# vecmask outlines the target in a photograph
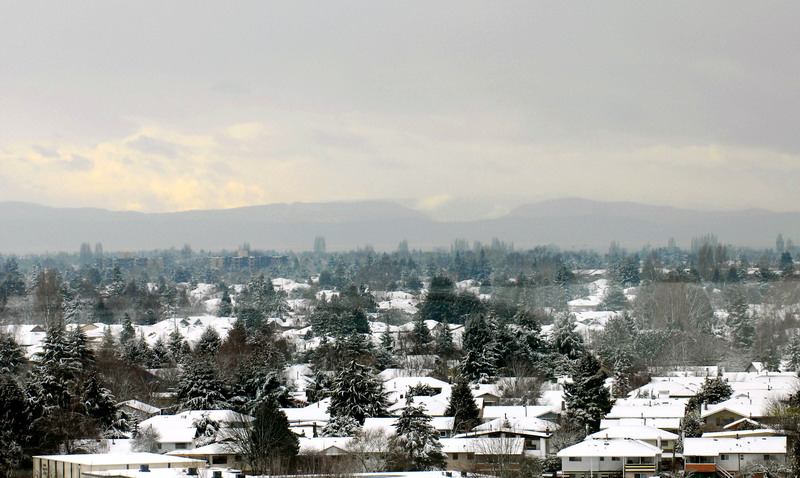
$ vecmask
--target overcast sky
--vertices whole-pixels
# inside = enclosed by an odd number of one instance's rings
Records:
[[[515,204],[548,198],[581,197],[713,209],[761,208],[800,211],[800,2],[617,2],[321,1],[317,2],[91,1],[57,2],[5,0],[0,7],[0,200],[30,201],[55,206],[92,206],[118,210],[167,211],[285,202],[360,199],[399,199],[444,218],[498,213]]]

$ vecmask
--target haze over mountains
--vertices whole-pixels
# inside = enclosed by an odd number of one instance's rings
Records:
[[[450,222],[436,221],[419,211],[387,201],[273,204],[222,210],[202,210],[168,213],[144,213],[87,208],[55,208],[21,202],[0,202],[0,253],[75,251],[84,242],[101,242],[107,251],[132,251],[174,247],[190,244],[194,249],[233,249],[246,241],[255,249],[294,250],[311,250],[316,236],[325,236],[329,251],[342,250],[371,245],[378,251],[392,251],[405,238],[411,248],[426,249],[449,245],[458,238],[488,242],[495,237],[521,248],[553,244],[565,249],[593,248],[604,251],[612,240],[635,250],[645,244],[662,245],[673,237],[679,245],[688,245],[693,237],[714,233],[722,242],[740,246],[771,247],[779,233],[788,238],[800,238],[800,212],[779,213],[762,210],[747,210],[731,212],[706,212],[625,202],[600,202],[581,199],[559,199],[524,205],[499,218],[473,221]]]

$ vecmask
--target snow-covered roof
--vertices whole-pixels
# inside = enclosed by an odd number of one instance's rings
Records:
[[[605,418],[682,418],[685,414],[685,403],[662,403],[655,401],[648,404],[621,405],[615,404]]]
[[[619,425],[607,428],[591,434],[587,437],[597,439],[622,438],[628,438],[642,440],[677,440],[679,435],[655,427],[642,425]]]
[[[354,439],[353,437],[315,437],[311,438],[303,437],[299,437],[299,454],[313,454],[340,455],[346,453],[349,445]]]
[[[711,404],[703,407],[701,414],[702,419],[724,411],[727,411],[739,416],[748,418],[753,417],[762,417],[767,414],[770,401],[765,399],[757,399],[737,397],[726,400],[717,404]]]
[[[204,446],[195,448],[190,450],[174,450],[167,453],[165,455],[182,456],[190,457],[195,456],[237,454],[237,451],[232,447],[230,443],[212,443]]]
[[[204,466],[205,462],[201,460],[171,456],[154,453],[141,453],[86,454],[64,455],[44,455],[34,457],[39,458],[89,466],[137,465],[144,464],[175,464],[179,466],[192,467]]]
[[[489,406],[483,407],[482,416],[484,420],[499,418],[510,418],[540,417],[548,414],[553,413],[553,408],[549,406],[533,405],[524,406],[520,405],[502,405],[500,406]]]
[[[787,438],[783,436],[761,436],[757,437],[723,438],[686,438],[683,443],[684,449],[683,456],[717,456],[721,454],[785,454],[786,450]]]
[[[444,416],[446,410],[449,402],[440,395],[434,396],[421,396],[413,397],[413,404],[416,406],[424,406],[426,414],[431,417],[440,416]],[[401,411],[406,405],[407,401],[406,399],[402,399],[388,408],[388,411],[393,413]]]
[[[654,457],[661,454],[662,450],[657,447],[640,440],[623,438],[607,439],[587,439],[561,450],[557,454],[558,457]]]
[[[153,415],[161,413],[161,409],[152,405],[142,402],[138,400],[127,400],[116,404],[121,407],[124,406],[132,409],[141,411],[145,413]]]
[[[706,432],[702,434],[702,438],[733,438],[749,436],[781,436],[783,432],[774,429],[764,428],[758,428],[760,429],[742,430],[719,431],[715,432]]]
[[[664,430],[678,430],[681,428],[682,418],[623,418],[621,419],[602,419],[600,423],[600,429],[604,429],[621,425],[628,426],[645,425],[650,426]]]
[[[239,425],[253,421],[252,417],[229,410],[193,410],[174,415],[157,415],[142,421],[139,425],[140,430],[151,425],[158,434],[160,443],[189,443],[193,441],[196,431],[194,421],[206,416],[211,420],[219,422],[222,427],[230,425]]]
[[[327,398],[321,401],[316,402],[305,407],[299,408],[280,408],[286,414],[287,418],[290,423],[301,422],[311,422],[315,421],[326,422],[330,420],[330,414],[328,413],[328,409],[330,402],[330,398]]]
[[[495,438],[489,437],[481,437],[479,438],[456,438],[440,439],[443,453],[473,453],[477,455],[519,455],[523,453],[525,444],[525,439],[521,437]]]
[[[530,431],[543,432],[552,431],[558,428],[558,425],[550,421],[541,419],[536,417],[499,417],[477,426],[472,429],[475,431],[484,431],[488,430],[497,431],[504,429],[508,429],[518,431]]]

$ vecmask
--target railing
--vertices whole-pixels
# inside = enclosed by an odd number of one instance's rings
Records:
[[[717,467],[716,470],[718,475],[719,475],[724,478],[734,478],[734,475],[729,472],[721,467]]]

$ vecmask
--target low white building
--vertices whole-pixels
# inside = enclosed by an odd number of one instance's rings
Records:
[[[147,476],[165,475],[177,477],[192,474],[196,475],[198,469],[205,468],[206,464],[203,460],[149,453],[116,453],[110,454],[52,455],[33,456],[33,478],[76,478],[112,476],[135,476],[140,472],[154,473]]]

